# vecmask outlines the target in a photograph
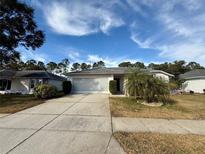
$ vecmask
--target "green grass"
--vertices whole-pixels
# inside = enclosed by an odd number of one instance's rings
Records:
[[[205,95],[200,95],[194,94],[196,95],[175,95],[170,97],[177,102],[173,104],[169,104],[158,107],[153,107],[140,104],[141,100],[137,100],[132,98],[123,98],[111,97],[110,99],[110,103],[112,116],[119,117],[130,117],[151,118],[156,118],[177,119],[205,119]]]
[[[196,154],[196,153],[200,154],[205,153],[205,136],[199,135],[188,135],[172,134],[168,134],[148,133],[136,133],[116,132],[118,133],[114,133],[114,136],[126,152],[130,154],[176,154],[185,154],[183,153],[190,154]]]
[[[0,113],[14,113],[25,109],[28,108],[38,105],[42,103],[44,103],[45,100],[40,99],[36,98],[32,95],[20,95],[11,94],[7,95],[0,95]]]

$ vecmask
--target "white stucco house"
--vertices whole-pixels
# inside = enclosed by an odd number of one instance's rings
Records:
[[[0,70],[0,93],[4,94],[5,93],[13,93],[32,94],[34,89],[34,88],[37,84],[46,83],[53,85],[60,91],[62,90],[62,82],[66,80],[66,78],[56,75],[46,71],[38,70],[24,70],[20,71],[6,70]]]
[[[125,75],[128,73],[129,69],[130,68],[124,67],[115,67],[113,68],[99,68],[86,70],[73,72],[69,73],[68,75],[71,80],[72,84],[72,91],[75,93],[109,93],[109,81],[112,80],[116,80],[117,82],[117,87],[118,93],[120,93],[124,94],[125,92]],[[159,70],[148,70],[152,75],[158,77],[167,82],[169,82],[169,80],[171,77],[175,77],[173,75],[163,71]]]
[[[186,92],[194,91],[196,93],[203,93],[205,89],[205,69],[196,69],[198,70],[193,70],[181,75],[180,74],[180,78],[185,80],[185,81],[183,85],[183,90]]]

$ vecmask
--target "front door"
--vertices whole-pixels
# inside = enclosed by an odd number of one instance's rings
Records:
[[[113,79],[117,81],[117,91],[120,92],[120,78],[115,78]]]

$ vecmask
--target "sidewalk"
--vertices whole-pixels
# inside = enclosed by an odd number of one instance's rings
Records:
[[[113,132],[121,131],[130,132],[151,132],[164,133],[183,134],[194,134],[205,135],[205,120],[172,120],[160,119],[136,118],[116,117],[112,117],[113,128]]]

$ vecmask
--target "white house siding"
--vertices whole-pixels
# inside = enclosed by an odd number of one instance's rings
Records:
[[[169,82],[169,76],[162,73],[157,73],[153,75],[167,82]]]
[[[191,90],[195,92],[196,93],[203,93],[203,89],[205,89],[205,79],[192,79],[185,81],[184,85],[185,89],[183,89],[187,92],[189,92]]]
[[[75,76],[71,77],[73,88],[73,92],[76,93],[105,93],[109,93],[109,81],[112,80],[113,80],[113,75],[83,75],[79,76]]]
[[[58,91],[62,91],[62,85],[63,81],[53,80],[48,80],[48,84],[52,85],[56,87]]]
[[[28,94],[29,93],[29,89],[30,81],[29,79],[14,79],[13,81],[12,79],[11,86],[11,92],[13,93],[17,93],[18,92],[24,94]]]

